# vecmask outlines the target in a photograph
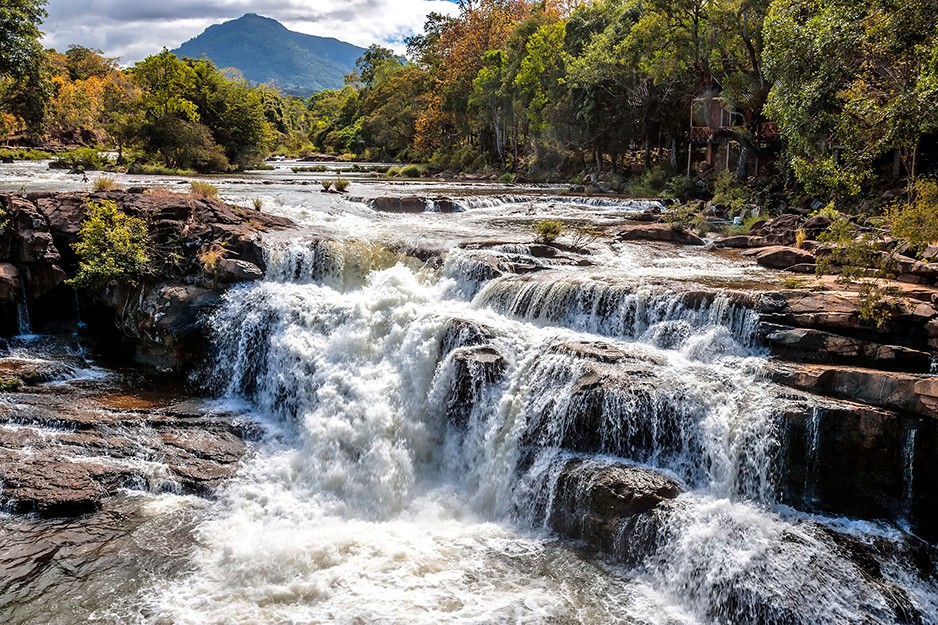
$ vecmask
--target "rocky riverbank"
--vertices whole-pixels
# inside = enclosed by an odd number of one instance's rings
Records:
[[[40,193],[0,196],[0,206],[7,224],[0,231],[0,336],[11,336],[25,331],[42,332],[73,329],[80,321],[88,326],[88,336],[105,355],[164,373],[183,373],[205,354],[202,315],[219,304],[221,294],[233,283],[262,278],[265,264],[261,233],[289,227],[292,222],[248,208],[237,207],[191,195],[135,189],[96,193]],[[125,214],[146,219],[151,239],[149,272],[134,283],[113,283],[94,291],[75,291],[66,281],[76,273],[78,261],[73,250],[89,202],[113,201]]]
[[[69,517],[101,508],[103,500],[123,489],[206,495],[235,472],[255,430],[235,415],[217,411],[184,390],[184,376],[205,359],[207,352],[205,316],[217,306],[230,284],[263,277],[266,262],[260,235],[290,226],[292,222],[256,211],[189,195],[135,189],[102,193],[42,193],[0,196],[4,225],[0,232],[0,332],[4,340],[0,357],[0,458],[0,500],[7,511]],[[76,273],[77,261],[73,250],[89,201],[113,201],[123,213],[146,219],[151,239],[149,272],[134,283],[113,283],[99,289],[77,291],[66,281]],[[132,372],[98,371],[88,379],[83,349],[88,346],[107,363],[138,367]],[[24,333],[45,334],[47,338],[12,338]]]

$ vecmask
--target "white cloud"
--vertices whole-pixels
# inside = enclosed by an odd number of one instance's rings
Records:
[[[107,56],[121,57],[124,64],[131,64],[166,47],[171,49],[196,36],[210,25],[239,17],[245,13],[252,12],[278,20],[291,30],[313,35],[332,37],[365,47],[373,43],[379,43],[403,51],[402,39],[406,36],[420,31],[429,12],[455,13],[455,5],[446,0],[185,0],[136,1],[119,0],[48,0],[49,16],[43,25],[44,45],[63,51],[72,43],[103,50]]]

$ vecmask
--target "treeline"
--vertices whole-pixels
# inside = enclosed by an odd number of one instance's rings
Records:
[[[178,60],[166,51],[123,71],[93,51],[74,47],[64,54],[38,51],[43,71],[30,64],[10,65],[7,52],[0,52],[0,99],[9,133],[18,123],[36,133],[91,133],[171,166],[213,170],[250,166],[270,152],[293,154],[317,150],[366,159],[421,162],[442,170],[486,170],[556,178],[587,171],[619,176],[660,165],[677,173],[685,168],[693,101],[732,110],[731,122],[711,127],[711,136],[740,146],[733,168],[741,177],[754,172],[749,163],[774,161],[779,178],[825,200],[857,198],[874,186],[937,171],[938,160],[938,0],[542,0],[460,0],[456,17],[430,15],[422,33],[407,40],[407,58],[375,45],[367,51],[342,90],[323,91],[304,101],[221,74],[205,60]],[[782,155],[768,152],[758,133],[765,121],[776,122],[783,141]],[[35,0],[11,0],[13,5],[42,5]],[[38,25],[36,12],[21,17]]]

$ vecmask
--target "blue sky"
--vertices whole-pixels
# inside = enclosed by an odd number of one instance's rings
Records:
[[[166,47],[171,49],[201,33],[206,27],[252,12],[276,19],[292,30],[314,35],[333,37],[364,47],[373,43],[382,43],[403,52],[402,37],[420,31],[429,12],[454,13],[456,5],[446,0],[252,0],[49,0],[47,7],[49,15],[42,28],[45,34],[44,45],[64,51],[72,43],[103,50],[107,56],[121,57],[123,64],[131,64]]]

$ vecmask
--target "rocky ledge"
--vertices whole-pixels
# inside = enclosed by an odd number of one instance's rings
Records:
[[[233,414],[212,412],[204,402],[189,398],[179,390],[141,391],[137,389],[153,386],[140,379],[123,379],[116,374],[96,380],[81,379],[71,363],[10,357],[0,358],[0,377],[30,380],[20,393],[6,395],[0,403],[0,503],[7,512],[34,513],[44,516],[75,516],[99,509],[106,498],[124,490],[186,494],[209,496],[224,479],[233,476],[248,448],[245,442],[257,434],[253,425]]]
[[[100,350],[116,357],[131,354],[130,360],[158,371],[182,373],[205,353],[203,315],[220,303],[220,295],[233,283],[261,278],[266,267],[261,233],[293,225],[288,220],[192,195],[136,190],[93,193],[41,193],[0,196],[0,204],[6,224],[0,231],[0,337],[20,333],[27,318],[35,332],[74,327],[81,316]],[[151,240],[151,271],[134,283],[113,284],[91,292],[77,292],[65,281],[76,273],[78,261],[72,249],[85,216],[88,201],[112,200],[123,213],[147,219]]]

